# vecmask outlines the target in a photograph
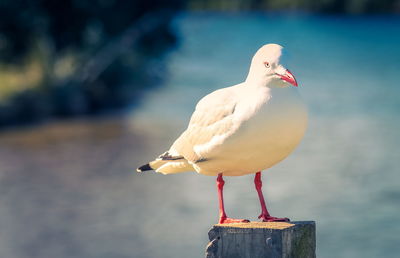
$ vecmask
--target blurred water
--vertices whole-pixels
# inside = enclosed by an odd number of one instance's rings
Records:
[[[184,128],[197,101],[212,90],[238,83],[245,78],[251,56],[263,44],[273,42],[285,45],[289,58],[285,64],[295,75],[300,85],[299,89],[310,109],[310,125],[306,136],[299,148],[288,159],[263,174],[264,190],[272,215],[286,216],[294,220],[317,220],[317,257],[397,257],[400,251],[399,240],[400,224],[398,220],[400,193],[400,176],[397,170],[400,123],[398,113],[400,102],[398,75],[400,65],[400,17],[332,17],[297,15],[265,15],[256,13],[228,15],[199,13],[184,14],[176,19],[175,26],[181,37],[181,47],[171,55],[169,66],[170,75],[165,86],[148,94],[144,104],[127,116],[54,123],[34,128],[5,132],[0,135],[0,229],[0,257],[117,257],[202,257],[207,240],[207,231],[217,219],[217,201],[214,178],[190,173],[165,176],[152,173],[136,174],[133,169],[165,150]],[[251,176],[226,179],[226,208],[231,216],[255,220],[260,211]]]

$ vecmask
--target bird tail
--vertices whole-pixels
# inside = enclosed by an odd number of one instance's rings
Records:
[[[193,167],[184,157],[180,156],[173,156],[168,153],[170,152],[165,152],[165,153],[161,155],[156,159],[155,160],[148,163],[137,168],[137,172],[142,172],[151,170],[155,170],[157,172],[164,174],[169,174],[185,172],[189,171],[194,170]]]
[[[146,164],[141,166],[136,169],[138,173],[139,172],[142,172],[152,170],[154,170],[150,165],[149,163]]]

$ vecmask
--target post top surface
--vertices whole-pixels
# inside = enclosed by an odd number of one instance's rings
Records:
[[[296,225],[303,224],[301,225],[310,224],[315,224],[315,222],[313,221],[304,221],[284,222],[260,222],[252,221],[248,223],[237,223],[219,224],[215,224],[216,227],[220,227],[239,228],[258,228],[279,229],[284,229],[292,227]]]

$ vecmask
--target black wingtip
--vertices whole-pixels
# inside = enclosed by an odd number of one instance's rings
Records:
[[[151,170],[153,170],[149,164],[150,163],[148,163],[144,165],[139,167],[138,169],[137,167],[137,172],[141,172]]]

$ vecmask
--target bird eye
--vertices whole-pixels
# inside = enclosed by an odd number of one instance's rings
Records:
[[[270,66],[269,62],[265,61],[264,64],[266,68],[269,68]]]

